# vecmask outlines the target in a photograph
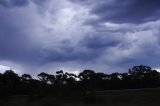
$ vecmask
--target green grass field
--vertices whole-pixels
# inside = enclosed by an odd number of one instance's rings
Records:
[[[0,100],[0,106],[160,106],[160,88],[150,88],[152,89],[148,89],[130,90],[122,90],[104,91],[98,91],[91,95],[89,93],[88,95],[84,97],[82,96],[78,96],[78,94],[76,94],[68,96],[61,96],[57,97],[53,95],[52,96],[36,97],[30,97],[26,95],[20,96],[16,95],[3,99]]]

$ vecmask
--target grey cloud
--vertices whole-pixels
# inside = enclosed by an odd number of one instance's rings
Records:
[[[38,5],[41,5],[46,4],[44,3],[50,0],[0,0],[0,5],[7,8],[19,7],[23,7],[29,5],[30,2],[32,2]]]
[[[31,1],[38,5],[42,5],[51,0],[33,0]]]
[[[99,34],[94,34],[91,36],[86,36],[80,43],[81,45],[87,47],[89,49],[105,49],[111,47],[117,46],[120,42],[120,41],[119,37],[118,37],[114,35],[109,35],[112,33],[108,33],[102,34],[104,33],[97,33]]]
[[[29,0],[1,0],[0,3],[0,5],[8,8],[14,7],[25,6],[29,4]]]
[[[34,64],[39,62],[39,56],[38,58],[39,52],[38,54],[39,50],[37,49],[39,49],[32,40],[29,39],[29,34],[28,36],[29,28],[28,30],[29,26],[25,24],[27,23],[31,23],[26,20],[25,19],[23,15],[23,17],[16,12],[12,12],[7,9],[0,9],[0,13],[4,13],[0,15],[0,51],[0,59],[1,61],[4,60],[14,61],[26,64]]]
[[[87,6],[91,8],[91,14],[94,14],[98,16],[99,18],[95,20],[89,20],[85,23],[97,24],[95,23],[102,23],[108,21],[106,22],[121,23],[135,23],[135,24],[139,23],[143,23],[149,21],[153,21],[159,19],[160,6],[160,1],[158,0],[128,0],[109,0],[111,1],[102,0],[101,2],[97,1],[93,1],[93,2],[90,0],[83,1],[79,0],[72,0],[73,2],[81,4],[85,2],[89,3]]]
[[[4,14],[0,14],[0,56],[0,61],[6,60],[11,61],[14,63],[19,62],[22,66],[27,68],[27,64],[37,67],[42,67],[46,65],[53,64],[62,66],[67,67],[68,63],[70,63],[68,67],[75,69],[74,66],[76,64],[78,68],[82,68],[81,64],[85,67],[92,67],[90,68],[106,71],[119,71],[118,69],[122,70],[134,65],[141,64],[147,64],[154,66],[158,66],[160,53],[159,42],[159,30],[160,26],[159,21],[154,21],[152,20],[160,18],[156,13],[159,9],[159,1],[155,0],[154,2],[149,0],[143,1],[133,0],[129,1],[125,0],[124,1],[112,0],[102,0],[99,4],[97,0],[90,1],[92,0],[82,1],[80,2],[77,0],[73,2],[80,3],[80,7],[69,8],[74,4],[63,3],[63,1],[57,6],[61,11],[57,11],[57,7],[49,10],[46,6],[41,6],[45,2],[42,0],[31,0],[38,5],[41,5],[38,8],[32,7],[33,5],[26,7],[22,12],[15,8],[15,11],[11,11],[5,8],[0,8],[0,12]],[[7,4],[9,2],[2,0],[0,4],[7,7],[24,6],[28,5],[27,3],[23,3],[17,0],[8,0],[11,4]],[[89,15],[94,15],[98,16],[98,19],[90,21],[90,17],[92,19]],[[44,10],[43,14],[39,13],[39,9]],[[76,15],[80,21],[74,20]],[[83,22],[88,22],[89,25],[83,24]],[[51,31],[45,31],[48,27]],[[84,9],[82,4],[87,5]],[[57,0],[53,2],[53,6],[54,4],[59,0]],[[70,30],[65,30],[64,26]],[[51,69],[56,66],[50,66]],[[82,17],[84,11],[84,19]],[[56,22],[60,22],[57,25]],[[147,24],[143,24],[144,21]],[[139,25],[135,25],[136,22]],[[14,3],[13,1],[18,1]],[[50,13],[54,10],[52,14]],[[66,15],[67,11],[69,13]],[[148,21],[153,21],[149,23]]]
[[[47,50],[43,51],[42,57],[43,55],[44,57],[44,53],[46,55],[43,60],[44,62],[44,64],[46,64],[54,62],[68,62],[72,61],[79,62],[86,62],[93,61],[100,55],[100,51],[92,50],[83,50],[79,45],[77,49],[76,48],[73,50],[72,51],[69,47],[65,47],[65,44],[62,50],[62,47],[60,51],[52,50]]]

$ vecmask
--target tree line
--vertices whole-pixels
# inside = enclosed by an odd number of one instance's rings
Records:
[[[33,77],[32,76],[28,74],[24,74],[20,76],[13,71],[12,70],[8,70],[3,73],[0,73],[0,92],[1,96],[10,95],[23,95],[44,94],[58,94],[74,92],[81,92],[85,93],[88,91],[95,91],[110,90],[131,89],[146,88],[159,87],[160,85],[160,73],[157,71],[148,66],[142,65],[138,65],[140,66],[135,66],[128,70],[128,72],[124,73],[119,73],[117,72],[109,74],[98,72],[92,71],[94,70],[87,69],[81,72],[77,75],[73,73],[65,72],[62,70],[58,71],[54,74],[48,74],[44,72],[41,73],[37,75],[38,79],[31,78]]]

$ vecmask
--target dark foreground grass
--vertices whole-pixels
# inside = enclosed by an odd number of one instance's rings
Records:
[[[78,94],[62,96],[54,96],[56,95],[48,96],[42,96],[44,97],[34,96],[35,97],[25,95],[21,96],[16,95],[1,99],[0,100],[0,106],[160,106],[160,88],[155,88],[153,89],[148,89],[130,90],[126,90],[102,91],[98,91],[93,93],[89,93],[85,96],[81,96]]]

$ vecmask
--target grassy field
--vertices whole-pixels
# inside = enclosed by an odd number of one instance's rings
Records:
[[[25,95],[21,96],[15,95],[4,99],[0,99],[0,106],[160,106],[160,88],[151,88],[153,89],[148,89],[130,90],[122,90],[104,91],[98,91],[92,94],[88,94],[87,96],[78,96],[78,94],[76,94],[68,96],[58,96],[58,97],[53,95],[53,96],[36,97],[32,97]]]

